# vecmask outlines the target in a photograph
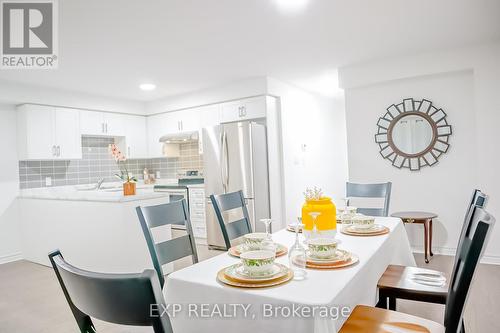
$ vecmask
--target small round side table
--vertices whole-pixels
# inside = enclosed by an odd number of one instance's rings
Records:
[[[437,214],[429,212],[413,211],[405,211],[403,212],[397,212],[390,215],[393,217],[401,218],[404,223],[416,223],[424,225],[424,246],[425,262],[429,264],[429,260],[428,253],[431,257],[433,256],[432,247],[433,220],[439,216]]]

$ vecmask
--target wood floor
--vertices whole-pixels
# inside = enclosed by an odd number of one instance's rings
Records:
[[[19,333],[62,333],[79,332],[52,270],[43,266],[24,261],[0,265],[0,332]],[[466,332],[471,333],[500,332],[500,322],[496,316],[500,309],[500,266],[481,264],[478,270],[466,311]],[[398,301],[398,311],[410,313],[439,322],[443,321],[444,306],[406,301]],[[153,332],[148,328],[132,327],[112,325],[95,320],[98,332],[112,333]],[[452,258],[445,256],[435,256],[428,265],[424,264],[422,255],[415,254],[419,266],[447,271],[451,270]],[[204,247],[200,247],[199,252],[200,259],[204,259],[220,253],[217,251],[209,251]],[[177,264],[176,269],[189,264],[188,260]]]

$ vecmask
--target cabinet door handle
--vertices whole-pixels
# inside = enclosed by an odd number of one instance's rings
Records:
[[[101,132],[104,133],[105,132],[104,129],[104,123],[101,123]]]
[[[52,147],[52,156],[56,156],[56,147],[54,144]]]
[[[246,107],[244,106],[241,107],[242,112],[242,116],[246,116]]]
[[[109,124],[105,123],[105,132],[108,133],[108,125]]]
[[[127,149],[127,154],[128,156],[126,157],[130,158],[130,150],[131,152],[130,145]]]

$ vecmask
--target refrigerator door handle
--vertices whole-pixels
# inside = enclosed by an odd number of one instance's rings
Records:
[[[226,181],[225,180],[224,169],[226,165],[226,158],[225,153],[226,155],[225,145],[226,135],[225,131],[221,131],[221,151],[220,172],[221,180],[223,188],[223,193],[226,193],[227,191]]]
[[[229,167],[230,169],[229,160],[229,151],[227,139],[227,134],[228,133],[224,132],[224,142],[223,140],[224,146],[223,146],[225,161],[225,179],[224,183],[226,193],[229,186],[229,176],[230,172]]]

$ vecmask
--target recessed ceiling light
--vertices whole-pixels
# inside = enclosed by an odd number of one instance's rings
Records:
[[[150,91],[156,89],[156,85],[155,84],[147,83],[143,83],[145,84],[140,84],[140,86],[139,86],[141,90],[146,91]]]
[[[282,10],[287,11],[296,11],[301,9],[305,7],[309,1],[310,0],[274,0],[275,2]]]

